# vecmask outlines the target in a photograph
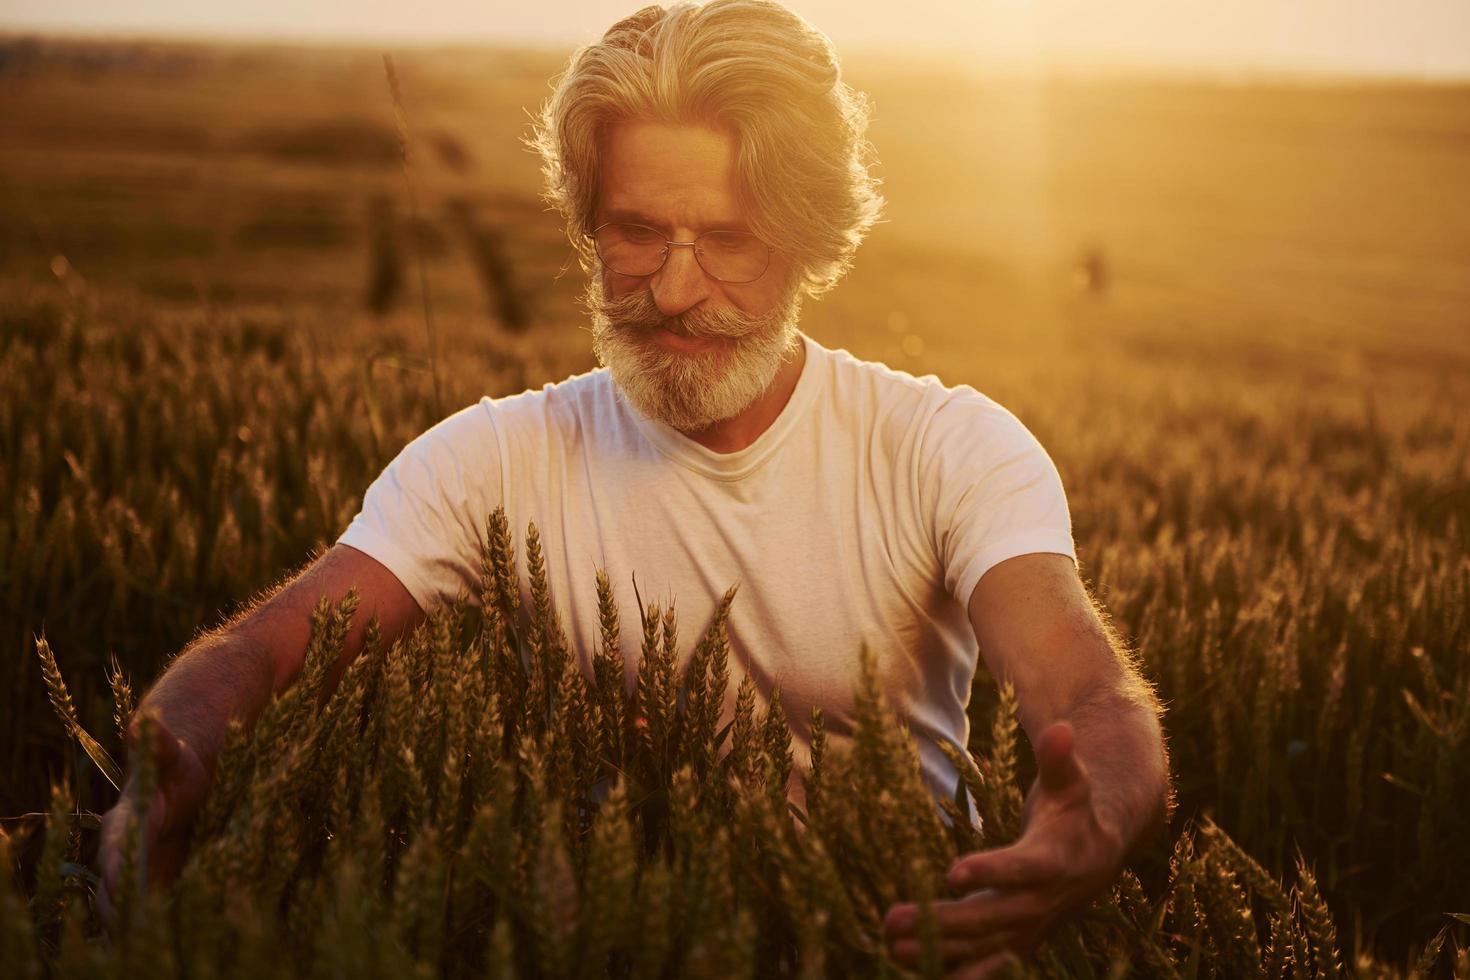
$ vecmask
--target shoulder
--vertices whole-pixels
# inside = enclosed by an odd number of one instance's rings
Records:
[[[863,360],[843,349],[830,350],[822,349],[830,371],[833,405],[841,411],[864,416],[873,426],[902,440],[916,451],[935,448],[956,438],[994,445],[1034,442],[1034,437],[1011,411],[970,384],[948,384],[933,374],[918,376],[876,361]]]
[[[483,399],[481,403],[503,439],[558,437],[564,439],[576,439],[598,419],[608,417],[613,407],[614,393],[608,372],[603,368],[573,376],[513,395]]]
[[[896,453],[918,439],[944,392],[944,386],[933,376],[919,377],[877,361],[863,360],[846,350],[820,348],[828,378],[826,404],[829,414],[842,426],[859,428],[877,438],[879,444]]]
[[[494,397],[486,396],[439,421],[407,444],[394,462],[397,470],[416,469],[441,472],[450,467],[471,468],[525,447],[578,440],[585,419],[598,417],[599,403],[609,397],[603,370],[579,375],[510,396]]]
[[[477,402],[464,407],[439,421],[407,443],[389,467],[399,473],[420,472],[424,477],[469,460],[483,458],[487,451],[493,452],[496,444],[496,434],[489,408],[491,399],[483,398]]]
[[[944,394],[936,399],[928,428],[928,435],[934,443],[941,445],[958,440],[969,444],[980,450],[992,450],[1007,454],[1025,450],[1045,454],[1039,441],[1015,413],[986,394],[967,384],[945,389]]]
[[[844,348],[829,349],[817,344],[817,348],[827,364],[834,386],[844,393],[870,393],[888,402],[914,403],[932,395],[935,389],[943,389],[942,383],[933,375],[918,377],[878,361],[863,360]]]

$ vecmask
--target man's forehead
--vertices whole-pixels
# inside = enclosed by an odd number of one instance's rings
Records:
[[[604,137],[598,199],[600,220],[634,221],[652,225],[676,224],[743,229],[746,223],[737,192],[734,161],[735,141],[728,133],[702,126],[636,121],[615,124]]]

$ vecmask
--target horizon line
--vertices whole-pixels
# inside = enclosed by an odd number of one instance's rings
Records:
[[[1267,62],[1192,64],[1160,59],[1090,57],[1062,58],[988,53],[980,56],[957,47],[916,44],[859,42],[842,45],[841,56],[844,64],[890,59],[935,61],[936,57],[945,68],[964,67],[977,77],[1035,75],[1051,78],[1088,77],[1112,79],[1205,81],[1228,85],[1275,84],[1318,84],[1336,87],[1358,84],[1398,84],[1414,86],[1457,86],[1470,84],[1470,68],[1463,72],[1425,70],[1416,72],[1370,68],[1284,66]],[[0,44],[24,39],[68,43],[191,45],[209,47],[248,47],[380,51],[390,42],[393,50],[458,51],[495,50],[566,56],[586,43],[526,37],[408,35],[284,32],[213,33],[184,29],[16,24],[0,22]],[[981,64],[957,64],[968,58]]]

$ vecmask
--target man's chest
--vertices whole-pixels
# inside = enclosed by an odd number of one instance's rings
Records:
[[[961,608],[943,591],[943,575],[914,507],[892,473],[864,465],[861,452],[839,453],[829,444],[821,456],[792,454],[739,481],[716,481],[658,457],[614,466],[584,465],[549,474],[539,493],[525,495],[514,509],[536,521],[545,550],[553,595],[572,643],[588,671],[601,634],[596,602],[596,572],[607,571],[624,623],[622,647],[630,685],[637,674],[639,603],[675,608],[679,622],[681,670],[730,585],[738,589],[731,613],[731,704],[738,681],[748,672],[763,695],[779,682],[788,718],[803,717],[818,703],[837,722],[850,715],[852,689],[864,643],[878,653],[884,688],[922,698],[927,664],[953,663],[956,643],[968,639]]]

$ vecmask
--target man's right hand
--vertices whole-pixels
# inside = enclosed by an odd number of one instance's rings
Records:
[[[160,889],[176,878],[186,855],[194,820],[203,803],[210,784],[210,773],[193,748],[170,731],[160,718],[152,718],[153,744],[145,747],[138,740],[138,724],[136,717],[129,729],[130,752],[152,751],[158,777],[143,833],[149,891]],[[97,894],[97,910],[104,923],[110,924],[113,913],[112,897],[119,887],[124,851],[129,846],[128,825],[142,807],[136,776],[128,780],[117,803],[103,815],[98,856],[102,881]]]

